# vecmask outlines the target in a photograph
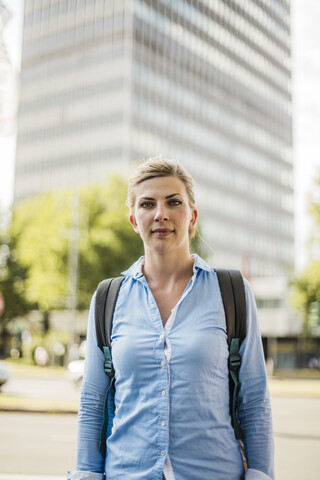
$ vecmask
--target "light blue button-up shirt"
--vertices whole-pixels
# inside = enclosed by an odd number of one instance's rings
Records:
[[[240,370],[239,415],[241,426],[245,433],[244,445],[249,469],[245,474],[238,441],[235,438],[229,411],[228,350],[224,310],[216,273],[198,256],[194,255],[193,276],[164,327],[155,300],[142,272],[143,257],[124,273],[126,277],[120,290],[114,315],[111,343],[116,385],[115,402],[116,409],[112,432],[107,440],[107,457],[98,450],[105,395],[109,380],[103,369],[104,357],[97,345],[94,319],[95,295],[91,303],[88,326],[87,351],[79,414],[77,468],[68,473],[68,480],[131,480],[162,480],[164,473],[166,480],[273,480],[273,438],[271,410],[263,352],[254,298],[249,283],[245,281],[247,309],[247,336],[241,346],[242,365]]]

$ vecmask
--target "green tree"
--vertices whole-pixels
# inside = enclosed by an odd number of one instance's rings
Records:
[[[17,260],[28,272],[25,282],[25,297],[29,302],[37,304],[42,312],[64,307],[67,285],[68,253],[68,244],[67,233],[70,221],[70,210],[68,206],[69,192],[55,193],[45,194],[22,201],[14,210],[10,232],[10,236],[16,244]]]
[[[15,246],[15,260],[25,273],[23,284],[21,288],[21,296],[27,304],[37,305],[44,317],[45,331],[49,326],[48,316],[51,310],[66,309],[69,292],[68,284],[71,248],[75,248],[75,243],[71,244],[70,236],[76,224],[78,231],[76,237],[78,244],[78,271],[77,310],[88,309],[91,297],[99,282],[106,277],[118,275],[134,261],[143,251],[142,242],[133,230],[127,217],[126,196],[126,182],[115,175],[104,185],[86,187],[77,192],[69,191],[44,194],[21,202],[14,211],[10,231],[10,237]],[[76,216],[78,221],[74,222]]]
[[[205,261],[208,256],[208,251],[210,248],[205,240],[203,239],[202,234],[201,224],[198,218],[197,224],[196,233],[194,237],[192,239],[190,245],[190,251],[191,253],[195,253],[202,257]]]
[[[294,291],[292,297],[292,305],[303,314],[303,333],[305,337],[309,337],[313,336],[313,327],[316,327],[314,315],[315,304],[320,302],[320,260],[315,260],[310,262],[300,276],[294,279],[293,283]]]
[[[9,237],[7,232],[2,230],[0,237],[0,291],[3,296],[5,304],[4,312],[0,317],[0,356],[5,355],[6,351],[5,339],[8,337],[7,328],[11,320],[19,316],[23,316],[36,306],[32,303],[28,302],[24,294],[27,275],[27,269],[21,265],[17,258],[16,247],[14,239]]]
[[[313,233],[309,243],[309,260],[307,265],[303,271],[295,277],[292,283],[293,287],[292,304],[296,309],[302,313],[304,321],[303,326],[303,333],[305,337],[310,337],[314,336],[315,332],[319,331],[320,323],[319,313],[320,297],[320,175],[316,180],[309,207],[309,211],[313,219]]]
[[[101,280],[108,277],[118,276],[124,270],[130,266],[137,258],[143,254],[143,247],[141,239],[134,231],[128,219],[128,208],[126,204],[126,182],[114,175],[109,182],[107,188],[98,186],[84,189],[81,194],[81,234],[79,248],[80,267],[79,272],[79,308],[87,308],[93,292]]]

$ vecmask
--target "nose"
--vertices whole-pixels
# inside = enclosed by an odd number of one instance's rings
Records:
[[[155,211],[154,220],[157,221],[167,221],[169,218],[168,212],[166,206],[162,204],[158,204],[156,209]]]

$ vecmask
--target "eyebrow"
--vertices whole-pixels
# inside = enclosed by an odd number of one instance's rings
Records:
[[[168,195],[164,198],[167,199],[169,199],[173,197],[178,195],[182,196],[182,194],[180,193],[175,193]],[[148,197],[144,196],[142,198],[141,196],[139,200],[156,200],[152,197]]]

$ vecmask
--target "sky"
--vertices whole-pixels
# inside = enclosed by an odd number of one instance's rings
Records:
[[[300,270],[306,264],[308,257],[306,245],[311,234],[312,226],[312,221],[308,211],[308,200],[313,189],[315,178],[320,175],[320,97],[319,93],[320,79],[320,31],[319,27],[320,13],[320,0],[292,0],[292,28],[293,90],[293,146],[294,168],[295,206],[295,259],[296,269]]]
[[[14,168],[14,163],[16,144],[16,125],[12,124],[11,134],[4,137],[0,135],[0,205],[8,206],[12,204],[13,192]],[[23,0],[2,0],[2,3],[11,11],[12,15],[4,30],[4,39],[10,59],[14,69],[18,73],[20,70],[22,36],[23,14]]]
[[[308,213],[308,198],[313,187],[314,179],[320,171],[320,97],[319,93],[320,79],[320,31],[319,27],[320,13],[320,0],[291,0],[292,14],[292,63],[293,121],[293,141],[295,208],[295,262],[297,270],[301,269],[306,264],[308,256],[306,246],[312,227],[312,222]],[[15,132],[5,138],[0,136],[0,205],[9,206],[12,202],[13,192],[14,162],[16,139]],[[4,33],[5,40],[8,52],[15,70],[19,72],[20,66],[23,14],[23,0],[1,0],[12,12],[13,16],[7,24]]]

